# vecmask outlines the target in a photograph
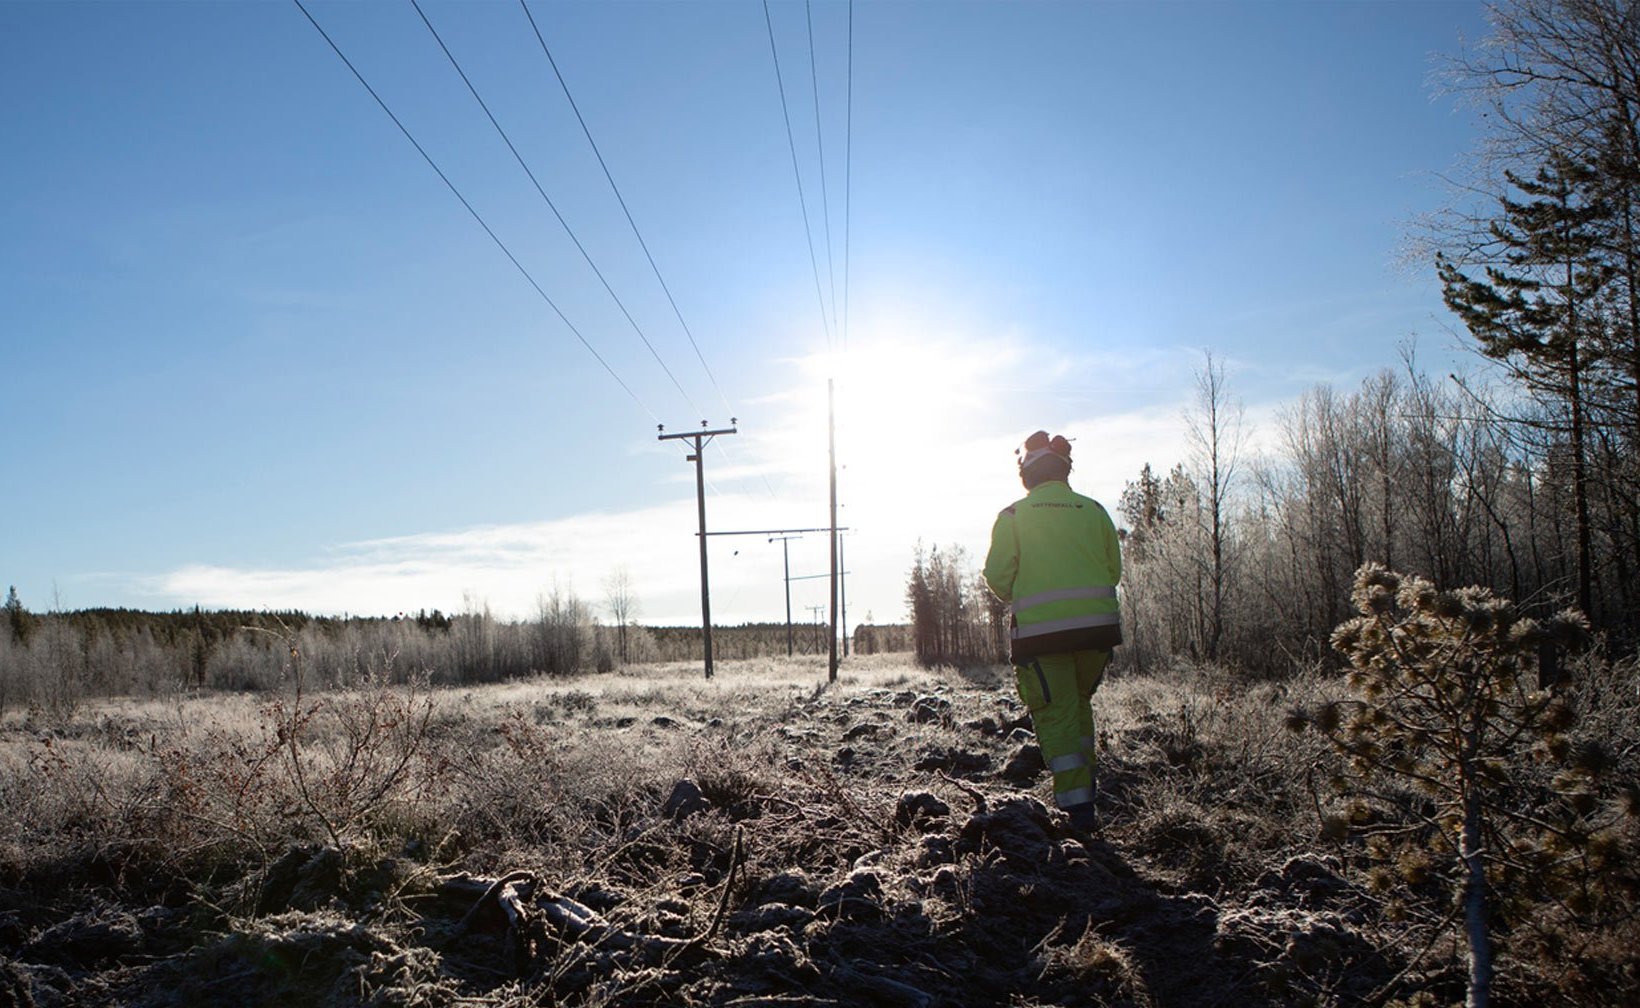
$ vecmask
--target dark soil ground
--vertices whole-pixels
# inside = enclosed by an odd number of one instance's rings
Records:
[[[1100,692],[1102,829],[1079,835],[1049,802],[1049,782],[1024,713],[997,671],[926,673],[905,668],[819,688],[672,690],[513,687],[504,707],[467,709],[441,698],[446,715],[427,728],[444,792],[360,824],[339,846],[294,819],[287,844],[234,857],[81,836],[58,822],[60,860],[12,858],[0,883],[0,1008],[114,1005],[693,1005],[1116,1006],[1353,1005],[1421,994],[1437,1004],[1463,1000],[1459,952],[1442,930],[1387,920],[1383,898],[1366,890],[1334,849],[1318,848],[1315,811],[1303,783],[1307,749],[1280,733],[1280,687],[1226,699],[1206,684],[1116,681]]]

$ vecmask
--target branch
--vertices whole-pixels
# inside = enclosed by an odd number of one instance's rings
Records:
[[[518,870],[509,873],[496,880],[488,886],[458,924],[449,938],[449,942],[453,943],[466,935],[477,919],[480,912],[489,902],[498,898],[504,887],[520,882],[534,879],[534,874],[526,870]],[[448,887],[475,880],[452,879],[445,881],[444,885]]]

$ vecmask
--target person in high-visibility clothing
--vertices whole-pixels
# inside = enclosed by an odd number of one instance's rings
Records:
[[[993,593],[1011,605],[1010,654],[1019,695],[1030,711],[1043,758],[1052,773],[1055,802],[1078,828],[1090,830],[1098,826],[1095,798],[1096,751],[1091,699],[1100,683],[1114,648],[1122,642],[1117,589],[1121,574],[1120,546],[1115,526],[1102,504],[1070,489],[1071,447],[1065,438],[1037,430],[1017,449],[1019,476],[1028,494],[997,514],[982,576]]]

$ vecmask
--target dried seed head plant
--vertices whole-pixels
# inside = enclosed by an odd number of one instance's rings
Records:
[[[1379,867],[1372,874],[1373,888],[1387,892],[1398,883],[1414,891],[1438,885],[1453,896],[1448,921],[1462,915],[1468,949],[1470,1003],[1484,1003],[1492,980],[1492,940],[1547,902],[1582,916],[1596,915],[1634,894],[1620,892],[1629,873],[1612,870],[1634,858],[1611,821],[1617,806],[1600,801],[1608,763],[1599,739],[1573,737],[1578,723],[1571,687],[1540,687],[1540,668],[1546,654],[1583,652],[1591,643],[1586,617],[1571,609],[1537,620],[1483,587],[1441,590],[1428,581],[1367,563],[1356,572],[1352,599],[1359,615],[1338,626],[1331,644],[1348,662],[1347,686],[1356,696],[1289,713],[1286,723],[1297,730],[1313,729],[1330,740],[1340,760],[1331,782],[1341,797],[1336,810],[1323,821],[1325,835],[1362,838]]]

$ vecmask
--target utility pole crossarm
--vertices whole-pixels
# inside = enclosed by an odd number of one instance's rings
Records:
[[[728,428],[708,430],[679,432],[670,434],[662,433],[658,435],[657,440],[692,439],[710,438],[719,435],[730,435],[738,433],[737,428],[732,426]]]

